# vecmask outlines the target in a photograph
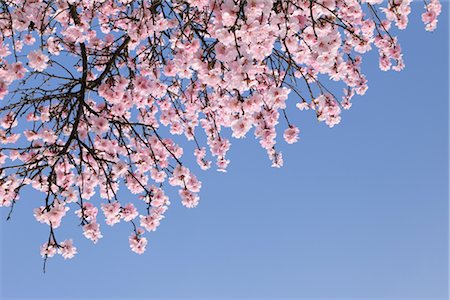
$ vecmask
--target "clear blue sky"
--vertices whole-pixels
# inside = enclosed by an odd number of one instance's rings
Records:
[[[246,140],[234,140],[230,156],[232,163],[227,174],[197,171],[203,183],[200,206],[191,210],[182,207],[173,192],[171,207],[158,231],[147,235],[149,243],[147,252],[140,257],[130,251],[127,240],[131,230],[129,224],[122,223],[112,228],[102,225],[104,238],[95,246],[82,236],[81,228],[76,228],[72,209],[58,234],[61,238],[72,237],[80,253],[72,260],[66,261],[59,257],[49,260],[46,274],[42,274],[42,261],[39,255],[39,247],[47,238],[47,226],[35,222],[31,209],[42,204],[43,195],[28,191],[18,203],[12,220],[4,222],[8,209],[2,209],[1,298],[6,299],[31,298],[53,298],[94,299],[100,297],[121,299],[140,298],[241,298],[270,299],[287,298],[302,299],[321,298],[448,299],[448,197],[449,43],[448,2],[446,1],[437,32],[426,33],[420,20],[422,4],[414,4],[410,27],[399,35],[407,66],[403,73],[378,71],[375,51],[365,58],[364,70],[371,86],[365,97],[357,97],[351,110],[344,113],[342,124],[331,129],[316,121],[313,113],[296,111],[291,107],[290,118],[294,119],[301,129],[301,141],[293,146],[281,145],[286,165],[280,169],[272,169],[265,153],[250,134]]]

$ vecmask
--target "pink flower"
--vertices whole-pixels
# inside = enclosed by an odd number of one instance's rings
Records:
[[[40,253],[42,257],[52,257],[57,253],[57,249],[55,244],[53,243],[48,244],[48,242],[47,242],[43,244],[40,249]]]
[[[62,255],[64,259],[70,259],[74,257],[77,252],[77,248],[73,246],[73,242],[71,239],[63,241],[60,245],[60,248],[58,248],[58,253]]]
[[[93,130],[98,134],[102,134],[109,130],[109,123],[107,119],[102,117],[93,117],[91,118]]]
[[[196,193],[200,192],[201,186],[201,182],[192,174],[191,173],[188,179],[187,179],[185,184],[186,184],[187,189],[191,191],[192,192]]]
[[[132,233],[129,238],[129,242],[131,250],[136,253],[138,254],[142,254],[145,252],[147,243],[148,243],[146,238],[144,237],[139,237],[134,233]]]
[[[272,163],[272,167],[279,168],[283,166],[284,160],[283,162],[283,157],[281,152],[276,152],[274,149],[272,154],[271,152],[269,155],[270,159],[271,157]]]
[[[42,206],[38,208],[34,209],[34,215],[37,221],[50,225],[54,228],[58,228],[60,226],[61,220],[69,209],[68,207],[65,207],[65,205],[57,200],[54,201],[52,206],[48,209],[46,207]]]
[[[141,216],[140,217],[140,225],[146,229],[148,231],[155,231],[160,224],[160,218],[161,220],[162,216],[151,214],[153,215]]]
[[[217,158],[216,164],[218,168],[218,171],[222,172],[226,172],[226,168],[227,168],[230,162],[231,161],[226,159],[222,157],[218,159]]]
[[[173,178],[172,176],[169,180],[169,183],[174,186],[183,186],[185,181],[189,176],[189,171],[186,167],[179,165],[174,169],[173,174]]]
[[[150,205],[153,207],[160,207],[164,205],[168,205],[170,203],[167,196],[165,195],[163,190],[155,187],[151,189],[153,194],[151,198],[150,196]]]
[[[101,204],[101,208],[106,218],[106,224],[111,226],[119,222],[121,217],[120,210],[120,203],[118,202],[114,202],[112,203],[105,204],[103,203]]]
[[[128,222],[137,217],[139,213],[138,212],[134,205],[131,203],[129,203],[123,207],[122,210],[122,217],[124,220],[124,221]]]
[[[24,77],[27,71],[23,66],[21,62],[16,62],[18,63],[13,63],[10,67],[10,68],[14,75],[15,79],[20,79]]]
[[[181,189],[183,190],[179,190],[179,194],[182,199],[182,203],[185,207],[189,208],[193,208],[197,206],[199,202],[199,197],[195,194],[186,189]]]
[[[47,45],[49,53],[53,54],[54,55],[59,55],[62,48],[63,47],[59,44],[59,40],[58,42],[55,37],[49,37],[47,41]]]
[[[155,182],[160,183],[164,182],[166,177],[167,177],[166,173],[163,171],[158,171],[157,169],[153,168],[151,171],[151,177]]]
[[[305,100],[304,102],[298,103],[296,106],[298,109],[302,111],[303,110],[308,110],[310,108],[308,103]]]
[[[40,50],[36,50],[31,52],[27,55],[27,57],[29,61],[29,66],[32,68],[36,71],[41,72],[43,71],[47,68],[48,64],[49,58],[45,55]]]
[[[83,226],[83,235],[87,238],[91,240],[95,243],[97,243],[99,239],[103,237],[100,231],[99,224],[95,223],[96,222],[92,222]]]
[[[290,127],[286,129],[283,136],[285,140],[288,144],[292,144],[297,142],[298,140],[298,136],[299,132],[300,132],[298,128],[292,125]]]
[[[236,138],[241,138],[245,136],[252,126],[252,125],[251,121],[247,118],[241,118],[234,121],[233,122],[231,126],[233,133],[232,131],[232,136]]]
[[[83,218],[87,220],[88,221],[94,221],[96,218],[98,212],[98,208],[93,205],[92,203],[86,202],[84,203],[83,204],[83,208],[79,210],[75,211],[75,212],[79,218]]]
[[[35,38],[30,34],[26,34],[23,39],[24,44],[28,45],[32,45],[35,41]]]

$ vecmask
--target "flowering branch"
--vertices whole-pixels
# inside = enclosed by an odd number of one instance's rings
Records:
[[[28,185],[45,195],[42,205],[34,210],[36,220],[50,227],[49,238],[40,250],[45,261],[57,253],[70,259],[78,252],[71,239],[56,241],[57,230],[71,207],[75,207],[85,237],[96,243],[103,237],[97,217],[100,208],[109,227],[122,221],[131,223],[132,229],[129,242],[132,251],[142,254],[148,245],[144,232],[156,230],[170,204],[165,192],[169,186],[176,187],[183,205],[189,208],[198,206],[201,183],[183,158],[183,148],[175,142],[175,136],[181,135],[195,143],[194,155],[200,168],[207,171],[214,163],[219,171],[226,171],[228,164],[227,153],[231,145],[229,134],[234,138],[245,138],[252,129],[275,168],[283,165],[282,153],[276,148],[277,127],[281,119],[285,125],[284,140],[290,144],[297,142],[300,131],[289,117],[287,108],[289,92],[295,91],[291,100],[299,110],[312,110],[319,121],[331,127],[340,123],[342,109],[350,109],[354,95],[363,95],[368,88],[366,76],[361,72],[362,56],[373,48],[379,51],[379,65],[382,70],[402,70],[404,65],[401,47],[393,33],[393,26],[400,30],[407,27],[411,0],[388,1],[384,6],[382,0],[175,0],[85,0],[81,1],[27,0],[2,0],[0,14],[0,206],[10,207],[9,220],[23,188]],[[435,29],[441,8],[439,0],[426,1],[422,19],[428,32]],[[122,184],[136,197],[136,201],[125,203],[116,195]],[[343,92],[333,91],[327,85],[328,79],[342,83]],[[96,194],[104,201],[97,207],[90,201]]]

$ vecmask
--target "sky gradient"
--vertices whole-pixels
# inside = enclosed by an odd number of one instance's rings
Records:
[[[61,239],[72,237],[79,253],[73,260],[65,261],[60,257],[49,258],[46,275],[42,274],[42,262],[38,248],[47,238],[47,226],[36,222],[31,209],[43,204],[43,195],[27,189],[16,206],[12,220],[5,222],[8,209],[2,209],[1,232],[1,299],[39,298],[78,299],[114,298],[119,299],[207,298],[308,299],[314,298],[343,299],[448,299],[448,203],[449,39],[449,2],[445,1],[436,32],[426,33],[420,20],[423,4],[414,4],[407,30],[399,33],[407,68],[401,72],[383,72],[378,69],[377,52],[372,52],[364,58],[363,69],[369,81],[369,89],[364,97],[355,97],[352,109],[343,113],[342,123],[331,129],[316,120],[312,112],[299,112],[292,103],[299,100],[292,94],[288,102],[290,119],[301,129],[299,144],[287,145],[278,137],[286,165],[280,169],[271,168],[266,154],[250,132],[244,140],[233,140],[229,156],[231,163],[227,174],[193,168],[203,184],[200,205],[194,209],[183,208],[175,191],[169,192],[172,204],[158,231],[146,235],[149,241],[146,254],[139,256],[129,250],[128,237],[131,231],[130,224],[123,222],[111,228],[101,223],[103,238],[95,246],[83,237],[72,208],[57,231]],[[192,156],[188,153],[184,158],[192,165]],[[123,190],[122,197],[133,197]]]

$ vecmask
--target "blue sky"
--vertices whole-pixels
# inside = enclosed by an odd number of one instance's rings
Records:
[[[42,261],[39,255],[39,247],[47,237],[47,226],[35,222],[31,208],[41,205],[43,196],[27,190],[18,203],[12,220],[4,222],[8,209],[2,209],[1,298],[6,299],[33,298],[94,299],[100,297],[123,299],[138,298],[257,298],[276,299],[280,298],[309,299],[313,298],[448,299],[448,191],[449,41],[448,2],[446,2],[436,33],[426,33],[420,20],[421,4],[414,4],[408,29],[398,34],[405,53],[406,69],[399,73],[378,71],[376,52],[366,55],[363,69],[369,80],[369,89],[365,97],[356,97],[350,111],[344,113],[341,124],[331,129],[316,120],[312,113],[296,111],[292,104],[289,117],[301,128],[301,142],[289,146],[280,141],[286,165],[280,169],[272,169],[265,153],[251,134],[244,140],[232,140],[231,163],[228,173],[196,171],[203,184],[200,206],[190,210],[183,207],[172,192],[172,205],[157,232],[147,235],[149,243],[147,252],[140,257],[129,250],[128,237],[131,231],[129,224],[120,224],[113,227],[102,226],[104,238],[95,246],[83,237],[74,217],[64,222],[58,236],[73,238],[80,253],[72,260],[66,261],[59,257],[49,260],[46,274],[42,274]],[[132,197],[124,192],[122,197]]]

